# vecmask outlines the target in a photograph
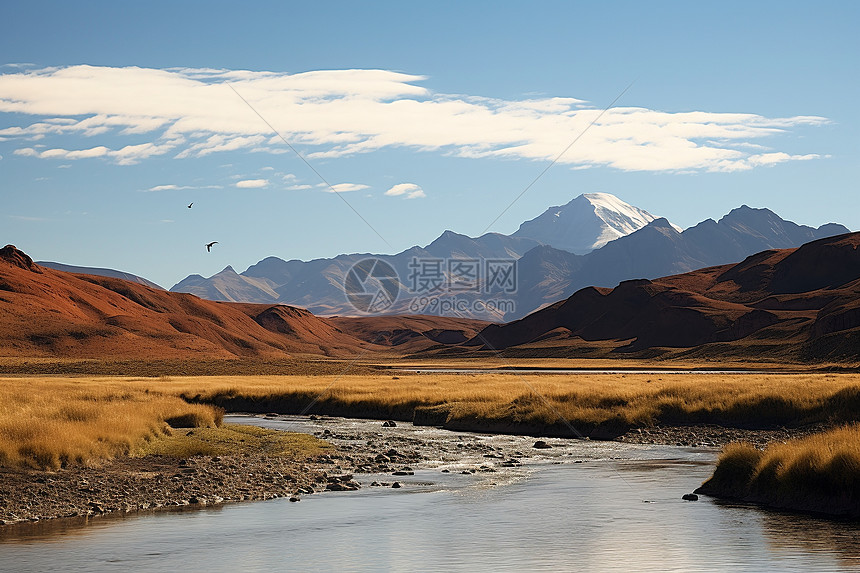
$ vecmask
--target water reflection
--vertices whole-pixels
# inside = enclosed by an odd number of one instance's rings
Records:
[[[838,556],[842,567],[860,568],[860,522],[845,520],[832,520],[811,516],[772,512],[763,512],[762,525],[768,543],[777,551],[799,551],[812,553],[826,551]]]

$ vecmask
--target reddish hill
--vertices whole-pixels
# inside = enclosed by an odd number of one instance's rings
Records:
[[[399,316],[357,317],[332,317],[327,319],[342,331],[367,342],[389,346],[399,352],[412,352],[441,344],[446,345],[460,344],[472,338],[490,323],[486,321],[446,317],[415,315]]]
[[[0,356],[20,357],[133,358],[170,358],[255,356],[259,357],[304,354],[335,356],[352,355],[372,345],[340,330],[330,322],[302,309],[280,305],[236,304],[207,301],[188,294],[168,292],[114,278],[62,272],[38,266],[24,253],[9,245],[0,250]]]
[[[463,346],[484,349],[508,349],[506,355],[563,356],[565,348],[572,351],[590,346],[616,352],[629,352],[652,356],[663,353],[679,354],[676,349],[692,349],[687,356],[771,357],[793,360],[860,361],[860,232],[810,242],[796,249],[764,251],[733,265],[725,265],[659,279],[626,281],[612,289],[586,288],[563,300],[513,323],[489,326]]]

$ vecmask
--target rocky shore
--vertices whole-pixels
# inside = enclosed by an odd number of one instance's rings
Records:
[[[193,505],[204,506],[234,501],[267,499],[299,495],[325,489],[329,476],[314,461],[298,462],[249,454],[250,456],[194,457],[184,460],[160,456],[148,456],[144,458],[120,458],[108,461],[98,467],[71,467],[54,472],[22,469],[0,469],[0,523],[5,525],[22,522],[35,522],[54,518],[105,515]]]
[[[708,425],[686,426],[659,426],[648,428],[632,429],[615,439],[627,443],[672,445],[688,447],[721,447],[729,443],[742,441],[747,442],[760,449],[772,442],[783,442],[793,439],[803,437],[829,429],[830,425],[818,424],[799,428],[760,429],[752,430]]]
[[[363,430],[344,429],[338,419],[312,417],[312,427],[302,428],[333,444],[335,449],[323,455],[299,461],[253,453],[224,456],[199,456],[183,459],[160,456],[114,459],[96,467],[71,467],[52,471],[0,468],[0,525],[38,522],[56,518],[95,517],[104,515],[187,507],[201,507],[239,501],[284,498],[299,501],[302,496],[320,492],[356,490],[360,487],[353,474],[384,474],[392,478],[373,482],[373,486],[398,487],[397,475],[408,475],[419,465],[460,473],[494,472],[507,468],[516,468],[526,461],[565,456],[564,443],[575,450],[577,441],[559,439],[537,440],[524,436],[494,436],[446,433],[438,429],[440,437],[430,438],[416,431],[404,432],[404,426],[414,430],[411,424],[364,420]],[[616,440],[620,442],[714,448],[735,440],[745,440],[757,445],[798,436],[798,430],[743,430],[704,426],[633,429]],[[256,424],[270,422],[276,427],[277,417],[256,418]]]
[[[0,468],[0,526],[37,522],[59,518],[95,517],[111,514],[170,509],[195,506],[202,507],[231,502],[280,498],[300,501],[302,496],[325,491],[348,491],[360,488],[352,473],[392,473],[409,470],[407,464],[419,461],[422,457],[412,450],[404,453],[380,446],[380,451],[336,451],[300,461],[254,453],[218,456],[197,456],[181,459],[166,456],[126,457],[106,461],[96,467],[75,466],[53,471],[20,468]],[[353,442],[357,436],[340,436]]]

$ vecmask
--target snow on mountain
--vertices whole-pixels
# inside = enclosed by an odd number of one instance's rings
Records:
[[[585,254],[601,247],[611,241],[629,234],[645,226],[657,217],[642,209],[631,205],[608,193],[592,193],[580,195],[565,205],[552,207],[539,216],[522,224],[513,236],[534,239],[550,246],[577,254]]]

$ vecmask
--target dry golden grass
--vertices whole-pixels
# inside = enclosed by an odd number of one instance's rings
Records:
[[[220,422],[221,412],[210,406],[189,404],[177,397],[132,387],[123,381],[43,378],[39,379],[0,379],[0,465],[25,465],[54,469],[70,463],[89,463],[127,453],[140,444],[169,432],[167,420],[176,425],[199,426],[214,426]]]
[[[852,374],[575,374],[571,375],[449,374],[415,374],[343,376],[339,378],[292,376],[180,378],[159,384],[160,391],[183,396],[192,401],[219,404],[238,410],[296,412],[317,399],[315,411],[375,417],[410,418],[416,407],[437,407],[449,410],[449,419],[506,420],[517,422],[554,423],[562,416],[570,422],[592,424],[616,418],[632,425],[714,423],[754,428],[825,422],[852,421],[860,417],[860,375]]]
[[[165,434],[165,420],[172,420],[174,425],[215,426],[217,413],[212,404],[234,411],[299,413],[314,402],[314,412],[354,416],[411,420],[417,409],[435,409],[444,422],[524,424],[559,424],[560,416],[583,430],[609,420],[632,425],[711,423],[753,428],[826,422],[850,422],[860,419],[860,374],[592,374],[546,375],[476,374],[472,375],[391,373],[383,375],[325,376],[229,376],[133,378],[0,378],[0,463],[56,467],[65,463],[80,463],[132,452],[146,441]],[[199,446],[201,453],[214,451],[212,443]],[[176,448],[194,449],[188,444]]]
[[[850,514],[860,511],[860,425],[854,424],[785,443],[772,443],[763,452],[746,443],[728,444],[721,455],[713,476],[701,489],[705,493],[763,502],[782,507]]]
[[[318,454],[330,448],[330,445],[310,435],[235,424],[227,424],[217,427],[195,428],[187,431],[175,430],[167,434],[145,441],[133,450],[132,455],[139,457],[150,455],[160,455],[181,458],[186,458],[198,455],[235,455],[251,451],[269,456],[296,458],[306,457]]]

